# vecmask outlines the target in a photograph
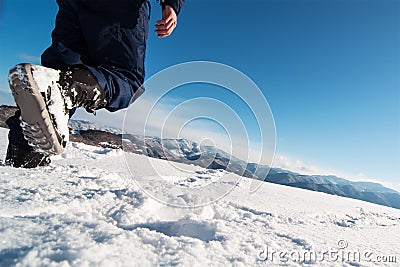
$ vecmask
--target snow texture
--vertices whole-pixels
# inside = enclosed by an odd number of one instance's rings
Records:
[[[205,190],[198,190],[196,195],[179,195],[178,191],[164,192],[163,183],[158,183],[149,175],[152,171],[144,168],[149,160],[165,172],[165,179],[169,178],[183,187],[206,184],[211,180],[218,184],[219,171],[208,170],[193,166],[183,166],[193,172],[182,171],[164,161],[133,154],[126,154],[134,164],[131,168],[134,178],[125,167],[123,151],[89,146],[71,142],[63,154],[53,157],[52,166],[28,170],[0,166],[0,266],[171,266],[299,266],[303,265],[328,266],[395,266],[395,263],[374,263],[366,260],[400,261],[398,246],[400,239],[400,210],[331,195],[278,185],[266,183],[253,195],[248,194],[251,181],[243,177],[231,193],[218,202],[196,209],[184,209],[163,205],[141,191],[133,180],[152,185],[155,191],[171,194],[171,199],[181,198],[183,202],[197,202],[210,197]],[[0,128],[0,150],[3,156],[6,150],[7,130]],[[319,261],[299,258],[295,259],[296,253],[304,254],[305,252],[318,254]],[[360,252],[361,259],[341,260],[344,253]],[[325,252],[338,251],[340,256],[321,259]],[[238,176],[230,174],[233,182],[238,181]],[[370,253],[368,259],[363,258],[365,253]]]

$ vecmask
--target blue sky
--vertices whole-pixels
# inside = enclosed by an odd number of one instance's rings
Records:
[[[278,163],[296,168],[303,165],[317,172],[333,172],[360,179],[373,179],[399,185],[400,176],[400,1],[390,0],[361,0],[333,1],[329,0],[287,1],[250,0],[220,1],[188,0],[180,16],[177,29],[171,38],[158,40],[154,34],[150,35],[146,65],[148,77],[167,67],[179,63],[196,60],[209,60],[223,63],[238,69],[247,75],[260,87],[272,110],[276,124]],[[6,81],[8,67],[22,61],[35,62],[50,43],[50,35],[57,9],[55,0],[3,0],[0,31],[0,97],[2,103],[12,103]],[[180,100],[215,93],[211,86],[188,86],[183,90],[177,90],[170,98]],[[152,0],[152,24],[159,16],[159,9]],[[224,100],[232,98],[219,90],[216,98]],[[245,108],[238,107],[244,118],[248,113]],[[112,116],[104,115],[101,120],[112,120]]]

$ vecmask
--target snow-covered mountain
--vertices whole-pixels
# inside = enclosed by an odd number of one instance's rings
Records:
[[[253,163],[248,163],[233,156],[219,149],[212,147],[200,147],[194,142],[184,139],[162,139],[155,137],[143,137],[135,135],[124,134],[120,137],[131,141],[133,148],[126,150],[156,158],[168,160],[188,164],[192,164],[211,169],[222,169],[246,177],[299,188],[357,199],[400,209],[400,193],[376,183],[366,182],[354,182],[334,176],[322,175],[304,175],[277,168],[269,168],[269,166],[260,165]]]
[[[52,166],[33,169],[18,169],[0,165],[0,266],[267,266],[275,265],[294,266],[308,265],[325,266],[394,266],[399,259],[398,244],[400,240],[400,210],[342,197],[264,182],[256,193],[250,195],[249,188],[253,180],[220,170],[205,169],[198,166],[177,163],[173,166],[167,161],[112,149],[71,142],[64,153],[52,158]],[[218,198],[206,185],[211,181],[222,193],[231,188],[231,192],[217,201],[195,208],[179,208],[160,203],[157,199],[162,196],[170,203],[194,207]],[[7,130],[0,128],[0,154],[4,156],[7,143]]]
[[[69,123],[69,127],[78,133],[82,131],[92,130],[96,130],[114,134],[117,135],[119,135],[123,133],[124,132],[120,129],[117,129],[117,128],[100,125],[95,124],[88,121],[80,120],[70,120]]]

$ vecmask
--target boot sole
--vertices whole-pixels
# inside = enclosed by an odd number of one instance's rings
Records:
[[[9,71],[9,84],[16,103],[21,111],[21,125],[25,138],[34,149],[36,151],[46,155],[56,155],[62,153],[64,149],[60,142],[60,139],[53,124],[45,102],[32,75],[31,64],[19,64]]]

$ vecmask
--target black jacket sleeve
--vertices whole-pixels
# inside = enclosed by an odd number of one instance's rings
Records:
[[[175,11],[177,15],[179,14],[185,1],[186,0],[162,0],[160,1],[162,5],[168,5],[172,7]]]

